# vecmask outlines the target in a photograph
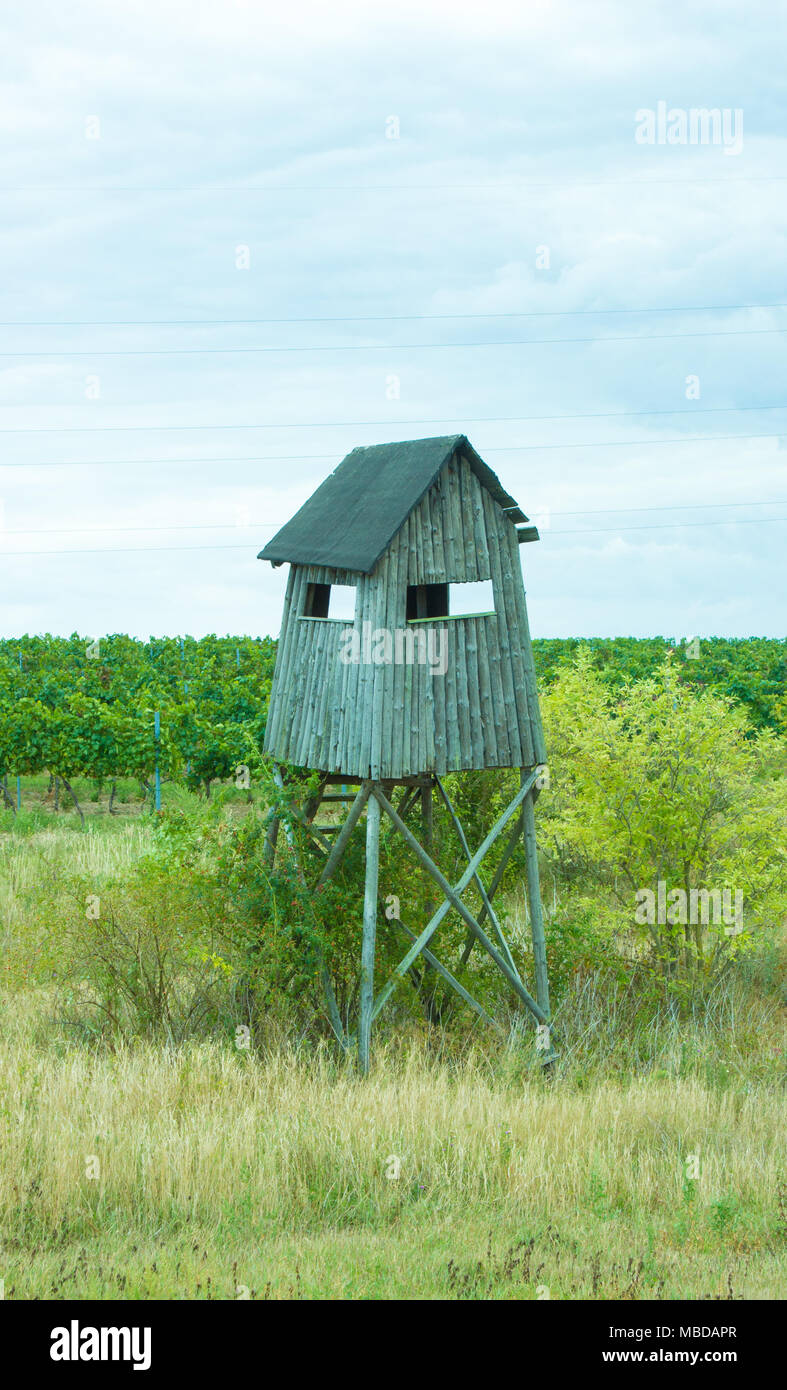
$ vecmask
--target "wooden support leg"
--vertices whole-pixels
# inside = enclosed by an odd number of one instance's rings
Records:
[[[433,785],[431,780],[420,788],[421,818],[424,844],[429,854],[433,856],[434,834],[433,803]],[[434,970],[427,954],[423,952],[424,962],[424,977],[422,983],[425,995],[424,1006],[427,1020],[431,1025],[440,1021],[440,1004],[436,996],[436,982],[434,978]],[[434,913],[435,904],[433,896],[426,896],[426,908],[430,916]]]
[[[271,820],[266,834],[263,851],[263,858],[267,867],[272,869],[274,865],[276,849],[280,824],[280,818],[277,816]]]
[[[431,855],[433,846],[433,790],[431,784],[421,787],[421,807],[424,843],[427,850]]]
[[[534,809],[535,791],[533,787],[523,805],[524,841],[526,860],[528,896],[530,912],[537,1002],[548,1019],[550,1013],[550,1007],[543,912],[541,899]],[[523,783],[526,776],[524,768],[521,775]]]
[[[360,1012],[358,1042],[358,1055],[360,1071],[364,1075],[368,1075],[370,1062],[370,1041],[374,995],[374,972],[379,856],[380,805],[374,795],[369,799],[367,811],[366,864],[360,994]]]

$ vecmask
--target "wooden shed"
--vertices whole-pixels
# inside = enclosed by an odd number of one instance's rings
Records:
[[[290,566],[264,749],[278,761],[353,778],[397,781],[420,774],[508,767],[531,768],[545,759],[519,550],[521,542],[538,539],[537,531],[463,434],[355,448],[260,553],[259,558]],[[335,598],[351,605],[333,617]]]
[[[534,805],[548,779],[518,545],[539,534],[463,434],[354,449],[259,555],[290,567],[265,739],[277,786],[286,790],[280,762],[319,772],[319,789],[303,806],[272,810],[264,851],[269,865],[274,865],[281,821],[294,854],[296,823],[321,861],[315,893],[336,873],[362,815],[366,816],[366,862],[357,1041],[360,1068],[369,1071],[371,1024],[418,959],[488,1023],[495,1023],[461,980],[473,945],[479,944],[537,1023],[537,1044],[547,1065],[553,1057],[543,914],[540,896]],[[443,896],[420,933],[386,912],[385,921],[409,941],[408,950],[384,986],[374,995],[381,813],[385,815]],[[519,789],[474,853],[441,777],[444,773],[512,767],[520,769]],[[524,840],[536,997],[530,994],[492,902],[515,848]],[[433,858],[433,802],[436,794],[445,809],[468,865],[453,886]],[[429,947],[448,912],[458,913],[469,933],[455,974]],[[331,1026],[343,1048],[352,1045],[352,1023],[340,1015],[328,967],[320,952],[320,973]],[[353,802],[344,823],[313,824],[322,800]],[[488,889],[480,878],[481,863],[506,827],[509,835]],[[423,845],[406,822],[420,800]],[[463,896],[470,890],[480,894],[481,910],[472,910]],[[397,807],[390,800],[398,786],[403,792]],[[327,791],[342,782],[341,794]]]

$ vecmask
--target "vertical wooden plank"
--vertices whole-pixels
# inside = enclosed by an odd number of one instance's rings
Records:
[[[354,759],[355,735],[356,724],[359,712],[358,699],[361,677],[361,666],[357,662],[348,666],[344,694],[341,735],[338,747],[339,770],[348,774],[357,775]],[[355,623],[361,644],[366,589],[368,581],[366,575],[358,574],[358,586]]]
[[[480,694],[480,707],[484,754],[484,766],[495,767],[499,765],[497,738],[497,723],[498,713],[495,704],[492,682],[491,657],[488,649],[487,636],[488,618],[479,617],[468,620],[468,629],[472,628],[474,633],[478,667],[478,686]]]
[[[281,667],[277,679],[275,694],[272,687],[268,721],[266,728],[265,750],[275,757],[279,755],[281,732],[285,719],[289,719],[290,685],[290,672],[292,663],[293,647],[297,630],[297,618],[302,591],[302,567],[292,566],[291,573],[292,588],[288,580],[289,605],[277,655],[277,668]]]
[[[422,730],[422,712],[420,707],[417,653],[414,662],[406,667],[405,678],[405,715],[410,733],[410,751],[408,772],[416,774],[422,770],[421,764],[422,750],[421,742]],[[419,577],[409,582],[419,582],[422,578],[422,566],[419,548],[420,530],[415,514],[411,514],[409,530],[409,554],[408,569],[410,574]]]
[[[433,626],[430,622],[420,629],[426,645],[423,662],[419,661],[416,672],[417,682],[413,688],[418,690],[419,741],[419,772],[434,770],[435,752],[435,703],[434,680],[431,674],[429,662],[429,629]],[[427,494],[418,510],[420,514],[418,528],[418,548],[422,555],[423,571],[426,583],[435,583],[430,501]]]
[[[432,538],[432,549],[435,572],[435,582],[444,582],[446,575],[445,555],[443,542],[442,519],[439,484],[434,484],[429,493],[429,503]]]
[[[491,572],[487,541],[486,522],[484,511],[484,499],[487,495],[486,490],[481,484],[465,459],[465,466],[468,471],[470,479],[470,486],[471,506],[473,518],[473,533],[476,557],[478,579],[483,581],[491,578]]]
[[[546,1016],[550,1016],[550,1004],[543,913],[540,890],[536,832],[534,809],[534,789],[530,790],[523,804],[523,833],[526,859],[528,894],[530,913],[537,1001]],[[526,775],[522,769],[521,777],[524,782]]]
[[[360,714],[359,697],[363,675],[363,667],[360,660],[348,668],[348,679],[347,700],[344,711],[343,746],[341,764],[341,770],[349,774],[357,775],[358,758],[357,753],[357,746],[359,739],[357,731]],[[359,575],[356,609],[356,622],[358,629],[360,646],[359,651],[362,659],[362,636],[368,581],[367,575]]]
[[[382,776],[383,746],[385,722],[390,719],[390,711],[385,712],[385,691],[391,668],[384,660],[381,664],[375,664],[372,669],[373,677],[371,688],[372,719],[370,734],[370,762],[371,776],[378,781]],[[388,614],[391,600],[390,588],[393,563],[393,556],[390,547],[378,562],[371,576],[373,591],[373,632],[390,630]]]
[[[282,727],[279,745],[283,750],[283,760],[293,763],[297,762],[295,743],[299,712],[302,708],[304,689],[308,674],[308,666],[304,659],[309,645],[309,630],[311,626],[308,622],[297,619],[293,625],[293,640],[291,664],[288,679],[288,697],[285,721]],[[304,566],[302,585],[304,592],[308,581],[309,568]]]
[[[507,627],[520,743],[520,761],[523,765],[532,766],[534,760],[525,671],[524,642],[516,599],[516,586],[520,583],[518,541],[513,548],[509,543],[507,527],[513,525],[499,519],[497,531],[499,540]]]
[[[362,1074],[367,1075],[369,1071],[372,1010],[374,999],[374,975],[379,856],[380,804],[373,794],[367,802],[366,849],[366,863],[360,989],[360,1010],[358,1044],[359,1067]]]
[[[477,581],[479,577],[474,537],[474,525],[472,505],[472,491],[469,465],[462,455],[456,455],[456,485],[461,531],[461,538],[464,568],[464,578],[467,583]]]
[[[441,664],[435,673],[430,675],[433,699],[434,755],[434,769],[440,776],[447,768],[447,689],[448,671],[450,667],[450,650],[447,631],[451,625],[447,623],[434,623],[434,651],[439,661],[442,651],[442,644],[445,643],[448,654],[448,667],[443,675]]]
[[[466,662],[464,622],[450,622],[445,623],[449,644],[449,669],[447,679],[447,691],[446,726],[448,750],[448,770],[459,770],[472,766],[472,745],[470,729],[470,710]],[[439,498],[445,570],[445,577],[449,583],[461,579],[462,567],[457,556],[455,542],[455,520],[450,498],[451,482],[449,468],[444,468],[439,479]]]
[[[415,512],[419,537],[419,549],[424,583],[436,583],[436,575],[433,545],[432,522],[429,493],[427,492]]]
[[[535,670],[526,603],[525,591],[515,526],[507,521],[501,535],[507,539],[511,562],[514,597],[518,615],[522,649],[529,720],[534,763],[539,764],[546,761],[546,752],[536,682]]]
[[[327,634],[332,625],[321,622],[305,622],[300,625],[304,630],[304,661],[306,669],[306,678],[303,697],[299,704],[297,715],[298,720],[294,735],[298,752],[298,766],[310,767],[311,748],[310,743],[316,712],[323,686],[323,655]],[[323,567],[313,567],[311,583],[330,583]]]
[[[473,629],[478,665],[478,686],[480,697],[485,766],[493,767],[506,762],[508,755],[507,739],[503,747],[498,748],[498,725],[503,720],[502,701],[502,681],[499,668],[499,651],[495,640],[496,630],[486,617],[468,621],[467,643],[471,661],[473,645],[469,631]],[[464,562],[465,578],[469,583],[479,578],[475,549],[475,540],[469,464],[460,456],[457,468],[457,494],[461,501],[463,514]],[[468,670],[468,683],[472,681]]]
[[[331,729],[329,745],[326,758],[326,770],[335,771],[343,770],[341,766],[344,729],[347,721],[347,696],[349,677],[349,664],[341,661],[340,654],[345,645],[340,636],[335,656],[336,670],[331,720]],[[359,577],[357,574],[352,577],[356,587],[356,610],[353,623],[348,623],[347,627],[354,626],[357,631],[359,598],[358,581]]]
[[[463,535],[461,523],[457,459],[454,455],[442,471],[442,479],[447,510],[452,570],[451,579],[456,582],[463,582],[465,578]]]
[[[374,692],[378,669],[371,660],[375,645],[372,639],[377,626],[378,581],[375,574],[366,576],[366,591],[364,608],[366,621],[369,625],[370,640],[364,652],[362,643],[362,662],[363,684],[359,694],[360,714],[359,775],[369,778],[372,759],[372,736],[374,709]]]
[[[391,635],[391,664],[385,669],[382,697],[382,729],[381,776],[392,778],[397,740],[395,726],[396,714],[394,696],[396,680],[396,665],[395,634],[398,627],[403,625],[403,615],[402,586],[400,582],[400,533],[396,533],[388,552],[389,570],[384,623]]]
[[[518,576],[512,572],[512,565],[519,566],[518,547],[514,524],[509,522],[493,499],[487,494],[484,501],[489,551],[498,555],[501,570],[505,625],[512,676],[516,718],[523,763],[532,766],[533,752],[521,613],[516,594]],[[511,532],[516,546],[516,553],[512,554],[510,543]]]
[[[300,733],[300,742],[304,766],[314,768],[314,735],[317,729],[319,711],[325,686],[325,652],[328,636],[332,629],[331,623],[320,623],[314,635],[311,650],[311,661],[312,669]]]
[[[445,690],[446,762],[446,770],[451,771],[459,770],[465,765],[462,760],[464,750],[469,740],[469,713],[466,686],[464,690],[465,708],[460,712],[460,697],[459,684],[460,662],[457,630],[460,625],[447,621],[441,628],[446,632],[448,648],[448,663],[447,672],[443,682]]]
[[[477,713],[477,691],[473,692],[470,685],[467,648],[467,624],[465,620],[448,623],[449,630],[453,637],[456,655],[456,689],[458,737],[458,752],[456,769],[469,769],[476,766],[476,753],[474,747],[474,727],[477,739],[479,729]],[[474,704],[476,708],[475,727],[473,712]]]
[[[468,694],[472,760],[468,766],[478,769],[485,766],[485,749],[481,707],[482,701],[478,662],[477,636],[474,619],[463,619],[456,624],[460,631],[460,661],[463,650]]]
[[[304,735],[311,721],[313,695],[319,680],[319,668],[318,653],[323,627],[323,623],[307,621],[300,623],[299,660],[303,677],[299,680],[290,738],[290,760],[300,767],[308,767],[308,754],[305,745]],[[308,582],[320,582],[312,580]]]
[[[295,584],[296,568],[290,565],[285,596],[282,623],[277,645],[277,655],[271,687],[264,745],[265,752],[270,751],[268,740],[273,731],[275,714],[277,707],[277,699],[281,686],[285,664],[288,630],[293,619],[292,600]]]
[[[330,771],[329,754],[332,714],[341,640],[341,633],[344,629],[344,624],[326,625],[326,640],[322,655],[322,687],[319,704],[316,714],[316,724],[312,739],[311,765],[322,771]]]
[[[446,579],[450,582],[455,582],[459,576],[454,541],[455,522],[452,512],[450,503],[451,481],[449,464],[443,469],[439,479],[439,503],[445,561]]]
[[[426,660],[421,668],[422,674],[423,703],[422,710],[422,723],[424,736],[423,765],[421,771],[435,771],[435,678],[432,674],[429,659],[429,649],[427,645]]]
[[[409,731],[405,719],[405,669],[401,664],[394,666],[391,759],[391,776],[397,778],[404,775],[405,759],[405,750],[409,748]],[[406,519],[397,536],[398,561],[397,565],[398,605],[397,625],[405,626],[407,585],[410,581],[409,560],[409,519]]]
[[[515,758],[520,748],[519,722],[515,696],[511,658],[511,642],[516,633],[509,633],[506,621],[506,598],[503,573],[508,556],[501,557],[496,527],[492,524],[488,538],[488,546],[495,603],[496,618],[487,620],[489,644],[494,650],[489,653],[493,696],[497,726],[498,753],[501,765],[510,766],[522,765]],[[494,522],[494,515],[490,508],[490,520]],[[494,505],[489,497],[489,504]]]

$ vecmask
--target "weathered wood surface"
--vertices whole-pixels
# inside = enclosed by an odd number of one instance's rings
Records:
[[[290,574],[265,738],[265,751],[281,762],[364,779],[397,779],[420,773],[534,765],[545,758],[516,526],[481,483],[464,456],[453,458],[401,528],[370,575],[315,565],[294,566]],[[340,660],[345,628],[353,625],[362,639],[364,622],[392,633],[407,631],[418,642],[417,629],[406,625],[407,585],[492,580],[496,614],[448,621],[431,620],[419,631],[447,641],[448,667],[445,675],[430,673],[428,664],[346,664]],[[314,583],[357,585],[355,624],[303,618],[307,586]]]
[[[550,1012],[550,1004],[542,901],[541,900],[534,806],[535,789],[527,797],[523,805],[524,838],[527,872],[528,897],[529,901],[537,1001],[548,1018]]]
[[[370,1061],[370,1041],[374,995],[374,974],[379,857],[380,805],[374,794],[367,804],[366,868],[361,965],[358,1052],[359,1067],[362,1074],[368,1074]],[[373,784],[372,791],[377,790]]]

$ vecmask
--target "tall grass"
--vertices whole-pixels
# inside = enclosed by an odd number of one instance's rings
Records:
[[[558,1060],[549,1074],[542,1070],[520,1013],[500,1007],[508,1041],[482,1028],[419,1028],[389,1012],[376,1030],[373,1075],[364,1082],[331,1045],[308,1044],[265,1017],[250,1047],[229,1026],[208,1039],[171,1046],[133,1039],[92,1047],[59,1030],[50,988],[26,988],[0,996],[0,1270],[6,1297],[656,1298],[782,1297],[787,1257],[787,1174],[784,1156],[783,1010],[776,994],[731,971],[696,1012],[680,1019],[642,1007],[635,982],[590,969],[571,977],[557,1006]],[[60,828],[0,839],[0,903],[6,935],[18,936],[38,876],[75,868],[97,882],[129,872],[149,843],[149,826],[115,822],[96,832]]]
[[[348,1278],[358,1296],[479,1296],[533,1297],[542,1285],[555,1297],[710,1297],[733,1290],[746,1297],[776,1296],[784,1275],[785,1234],[782,1095],[775,1089],[710,1085],[698,1077],[597,1079],[582,1087],[499,1069],[494,1075],[486,1058],[470,1054],[449,1066],[416,1039],[379,1050],[373,1076],[365,1082],[325,1047],[303,1051],[278,1045],[255,1055],[229,1039],[170,1049],[141,1045],[108,1051],[34,1045],[38,1008],[25,996],[2,1011],[4,1046],[0,1059],[0,1193],[7,1297],[64,1292],[108,1296],[117,1273],[158,1297],[194,1296],[201,1274],[224,1296],[235,1296],[232,1282],[283,1297],[299,1279],[307,1296],[336,1296]]]
[[[43,828],[30,830],[27,834],[0,834],[0,949],[6,949],[14,932],[22,926],[30,897],[46,877],[55,875],[64,870],[89,875],[98,883],[115,874],[128,874],[150,842],[150,828],[138,823],[122,823],[109,826],[88,822],[83,833],[76,833],[72,826],[59,826],[56,822]]]

